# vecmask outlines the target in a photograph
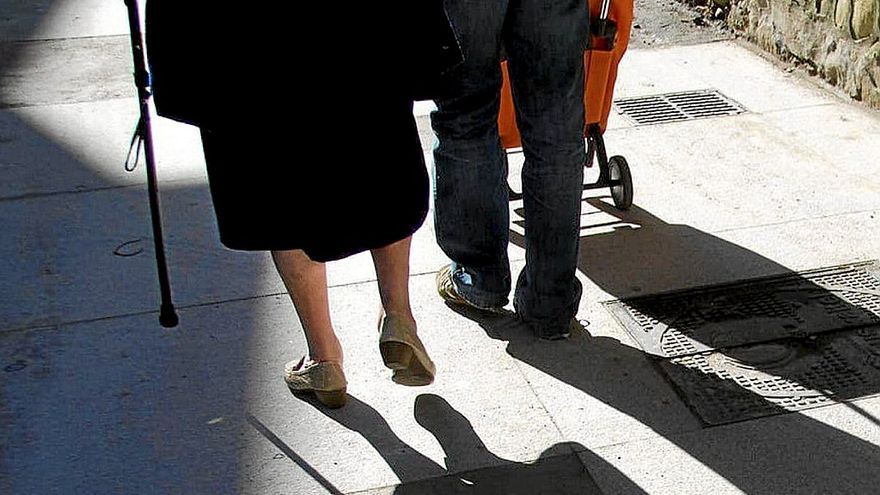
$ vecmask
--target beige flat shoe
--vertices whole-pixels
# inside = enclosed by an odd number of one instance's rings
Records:
[[[284,379],[291,391],[298,393],[304,393],[313,392],[320,402],[329,408],[338,408],[343,406],[347,400],[346,389],[347,383],[341,365],[335,362],[314,362],[303,357],[299,362],[293,361],[286,364],[284,372]]]
[[[433,382],[436,370],[416,332],[416,328],[408,324],[402,319],[393,315],[385,315],[380,322],[380,335],[379,348],[385,366],[393,370],[392,380],[396,383],[408,386],[421,386],[428,385]]]

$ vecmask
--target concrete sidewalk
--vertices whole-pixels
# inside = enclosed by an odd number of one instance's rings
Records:
[[[713,88],[747,110],[740,115],[638,126],[614,112],[605,137],[610,154],[624,154],[633,169],[636,205],[625,213],[610,208],[607,190],[585,193],[579,274],[585,289],[578,318],[585,327],[566,342],[538,342],[509,316],[483,319],[449,310],[434,293],[434,273],[448,261],[436,246],[430,221],[415,235],[411,287],[422,336],[439,370],[435,384],[420,389],[393,385],[376,349],[378,298],[369,254],[330,264],[331,302],[346,356],[350,404],[329,412],[291,395],[280,376],[283,364],[306,351],[297,318],[267,255],[226,251],[218,244],[197,129],[159,119],[156,134],[170,270],[181,323],[176,329],[161,329],[143,169],[127,174],[122,166],[138,111],[130,75],[126,17],[122,2],[46,2],[43,12],[25,11],[0,24],[3,42],[0,58],[0,376],[0,493],[310,494],[315,493],[519,493],[690,494],[875,493],[880,480],[880,388],[821,407],[715,426],[703,423],[655,359],[649,358],[604,303],[621,299],[880,259],[880,117],[776,65],[736,41],[630,50],[621,65],[616,99]],[[513,271],[522,267],[520,203],[511,202]],[[351,150],[349,159],[358,160],[365,150]],[[510,181],[517,188],[515,155]]]

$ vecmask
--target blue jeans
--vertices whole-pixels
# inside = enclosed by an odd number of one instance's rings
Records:
[[[450,96],[436,101],[438,109],[430,116],[437,141],[434,151],[435,193],[435,223],[439,245],[454,262],[454,284],[466,299],[483,306],[501,306],[506,304],[512,280],[508,260],[509,219],[506,152],[501,147],[497,125],[502,80],[500,62],[502,45],[506,51],[513,91],[517,122],[522,136],[525,161],[522,174],[524,202],[526,264],[517,281],[513,303],[522,320],[550,330],[566,328],[577,310],[582,286],[575,278],[584,162],[583,52],[589,32],[586,0],[447,0],[447,9],[463,49],[466,62],[450,73]]]

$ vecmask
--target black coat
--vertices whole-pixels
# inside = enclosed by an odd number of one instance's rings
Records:
[[[180,121],[207,127],[230,118],[257,117],[271,103],[286,101],[293,112],[296,100],[310,97],[309,82],[324,67],[334,64],[332,74],[350,74],[350,81],[340,81],[339,98],[370,98],[372,93],[383,92],[414,100],[437,97],[444,87],[441,75],[462,61],[462,54],[440,0],[409,0],[378,2],[320,2],[320,7],[304,2],[259,2],[227,8],[221,3],[202,0],[148,0],[146,8],[146,43],[155,103],[159,114]],[[283,74],[286,68],[293,70],[293,79]],[[344,73],[337,64],[345,64]]]

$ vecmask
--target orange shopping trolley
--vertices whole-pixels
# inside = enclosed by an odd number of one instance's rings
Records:
[[[613,89],[617,74],[617,67],[628,45],[633,16],[633,0],[588,0],[590,4],[590,38],[588,47],[584,54],[585,83],[584,88],[585,122],[585,137],[588,141],[586,167],[591,167],[595,156],[599,166],[599,177],[595,183],[583,185],[585,190],[609,187],[615,206],[620,209],[627,209],[632,205],[633,191],[631,173],[626,159],[619,155],[607,157],[603,136],[612,104]],[[521,147],[521,137],[515,121],[515,114],[506,60],[502,62],[503,82],[498,123],[502,145],[508,150]],[[514,198],[520,196],[510,191]]]

